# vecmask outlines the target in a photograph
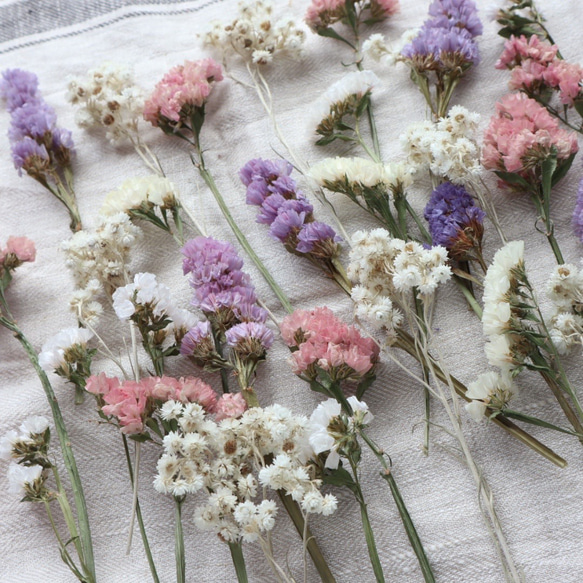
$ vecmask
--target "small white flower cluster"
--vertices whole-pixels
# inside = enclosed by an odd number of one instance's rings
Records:
[[[512,381],[511,377],[507,374],[500,375],[495,372],[487,372],[478,376],[478,378],[467,386],[466,397],[473,400],[464,407],[475,421],[480,421],[485,418],[486,408],[489,408],[494,411],[502,411],[507,404],[517,395],[518,391],[516,386]]]
[[[165,285],[157,282],[156,276],[151,273],[139,273],[134,276],[133,283],[118,288],[113,294],[113,308],[120,320],[127,320],[133,316],[140,307],[140,317],[150,320],[160,322],[166,319],[170,320],[174,329],[181,329],[185,332],[195,326],[197,319],[195,315],[187,310],[176,307],[172,299],[170,289]]]
[[[213,46],[221,50],[226,54],[234,51],[244,59],[259,65],[270,63],[282,52],[294,58],[299,58],[302,54],[306,33],[297,26],[295,19],[289,17],[275,20],[272,13],[273,9],[271,3],[263,0],[257,0],[252,2],[239,2],[239,15],[232,23],[225,25],[218,22],[213,23],[213,27],[204,37],[205,44]]]
[[[24,421],[20,426],[19,431],[11,430],[0,439],[0,459],[9,460],[30,458],[36,454],[42,446],[46,444],[44,434],[49,426],[48,419],[42,416],[33,416]],[[7,473],[9,482],[9,493],[16,495],[20,498],[27,496],[32,499],[37,499],[42,492],[44,482],[43,469],[42,465],[31,463],[22,464],[12,460]]]
[[[172,209],[178,206],[179,194],[174,184],[164,177],[152,175],[151,176],[131,178],[123,182],[120,188],[108,193],[99,212],[102,216],[111,216],[121,213],[127,213],[132,210],[150,210],[154,207],[165,209]]]
[[[419,33],[419,28],[406,30],[397,42],[393,44],[388,43],[383,35],[378,33],[372,34],[364,42],[362,46],[362,52],[371,59],[384,65],[391,66],[400,61],[401,52],[405,45],[409,44]]]
[[[440,118],[436,124],[428,121],[412,123],[400,137],[402,146],[407,156],[408,163],[418,171],[429,169],[433,174],[446,178],[455,184],[466,184],[476,180],[481,175],[480,150],[476,140],[476,133],[480,118],[479,114],[472,112],[461,106],[452,106],[446,118]]]
[[[413,175],[404,163],[391,163],[387,164],[377,163],[370,160],[358,157],[348,158],[336,157],[322,160],[310,168],[309,175],[319,186],[324,187],[332,191],[358,195],[362,192],[363,188],[396,191],[401,192],[413,184]]]
[[[99,293],[103,290],[110,295],[126,281],[130,253],[142,233],[141,229],[133,224],[129,216],[123,212],[107,217],[100,217],[98,225],[94,232],[83,230],[76,233],[68,240],[62,243],[61,247],[66,256],[66,264],[72,272],[77,289],[70,303],[78,318],[87,323],[95,324],[104,310],[97,300]]]
[[[375,329],[379,330],[385,329],[390,336],[389,341],[394,339],[394,330],[403,324],[403,315],[398,309],[394,307],[392,300],[388,297],[361,285],[356,285],[352,287],[351,297],[355,305],[355,315],[358,319],[368,323]]]
[[[321,95],[311,107],[312,111],[310,115],[310,130],[321,125],[323,121],[332,116],[336,110],[342,112],[345,108],[345,104],[349,101],[353,102],[357,105],[360,100],[368,94],[372,93],[373,88],[380,85],[380,81],[376,74],[368,70],[351,72],[347,74],[338,81],[333,84]]]
[[[367,404],[358,400],[354,395],[347,399],[353,411],[353,415],[349,417],[342,413],[341,406],[336,400],[331,398],[319,404],[310,417],[310,432],[309,441],[315,453],[319,454],[328,451],[325,467],[331,469],[337,469],[342,455],[346,455],[344,448],[352,446],[357,438],[358,431],[372,422],[373,416],[369,411]]]
[[[204,490],[208,499],[195,510],[195,523],[200,529],[214,531],[224,542],[254,541],[273,528],[277,509],[274,502],[264,498],[260,501],[253,500],[259,495],[265,496],[265,489],[282,490],[298,502],[305,513],[332,514],[338,505],[333,495],[322,495],[320,491],[321,481],[310,477],[309,468],[306,464],[311,454],[308,441],[308,422],[306,418],[295,416],[287,409],[278,405],[249,409],[238,419],[225,419],[217,423],[206,417],[203,409],[196,404],[184,404],[171,401],[162,406],[161,415],[165,420],[176,419],[179,429],[164,438],[164,452],[158,463],[158,474],[153,483],[157,491],[178,497]],[[274,460],[267,465],[265,458]]]
[[[487,271],[484,281],[484,289],[483,298],[484,306],[482,320],[484,333],[488,338],[485,348],[487,358],[490,364],[500,369],[506,374],[521,366],[522,360],[515,352],[515,335],[509,333],[513,316],[511,301],[511,296],[518,283],[512,272],[517,269],[524,270],[524,241],[512,241],[497,251]]]
[[[57,334],[50,338],[43,344],[41,353],[39,355],[39,364],[46,372],[53,372],[59,369],[67,367],[67,363],[71,361],[72,353],[81,353],[85,351],[87,342],[93,337],[93,333],[85,328],[71,327],[62,330]]]
[[[109,140],[114,143],[126,138],[134,139],[138,132],[138,123],[142,116],[145,98],[142,90],[136,85],[131,72],[123,66],[114,63],[106,62],[99,67],[88,71],[86,78],[73,77],[69,80],[67,98],[70,103],[80,106],[76,115],[77,124],[82,128],[102,127],[106,128],[106,135]]]
[[[554,344],[560,354],[566,354],[575,345],[583,344],[583,285],[583,274],[575,265],[565,264],[556,267],[547,284],[547,293],[553,304],[554,310],[549,323],[549,333]]]
[[[408,242],[394,238],[385,229],[376,229],[369,232],[359,231],[353,235],[348,274],[351,280],[368,289],[374,295],[388,296],[399,303],[404,303],[403,294],[415,288],[418,292],[421,299],[428,301],[436,291],[438,284],[448,281],[452,274],[451,269],[447,264],[448,257],[446,248],[437,245],[427,250],[418,242]]]

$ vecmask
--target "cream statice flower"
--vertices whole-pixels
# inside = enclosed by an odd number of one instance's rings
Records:
[[[460,106],[453,106],[447,116],[439,119],[436,124],[428,121],[412,123],[400,137],[402,146],[407,156],[407,162],[418,171],[429,169],[433,174],[446,178],[454,184],[466,184],[479,178],[482,171],[480,160],[480,150],[476,140],[476,134],[480,116]]]
[[[86,355],[87,351],[87,342],[95,335],[90,331],[84,328],[70,327],[63,330],[45,342],[39,355],[39,364],[47,372],[61,371],[59,374],[68,370],[70,365]]]
[[[37,500],[42,500],[46,490],[44,486],[45,477],[43,474],[43,467],[39,465],[32,465],[28,466],[15,463],[11,463],[7,472],[9,484],[9,493],[15,495],[20,498],[24,498],[32,501]]]
[[[319,404],[310,417],[310,433],[309,438],[310,444],[316,454],[328,452],[325,463],[325,467],[331,469],[338,468],[341,457],[345,457],[358,447],[356,440],[359,430],[363,428],[373,420],[373,415],[369,412],[367,404],[358,400],[354,395],[347,400],[353,412],[351,416],[342,412],[341,406],[336,400],[331,398]]]
[[[217,22],[213,23],[213,27],[204,37],[205,44],[215,47],[227,55],[234,52],[247,61],[259,65],[264,65],[270,63],[281,54],[285,54],[293,58],[297,58],[301,56],[306,35],[304,31],[296,25],[296,20],[290,17],[274,19],[272,3],[264,0],[239,3],[239,13],[234,21],[226,25]]]
[[[340,131],[346,117],[360,117],[366,104],[370,98],[374,87],[380,86],[380,79],[371,71],[366,70],[350,72],[329,87],[311,107],[309,130],[315,128],[316,133],[320,136],[319,143],[328,143],[322,141],[333,137],[335,132]]]
[[[19,432],[13,429],[0,438],[0,458],[5,460],[27,458],[36,461],[45,460],[46,456],[45,454],[48,447],[48,437],[45,433],[49,427],[49,422],[47,418],[43,416],[33,416],[26,419],[19,428]]]
[[[127,213],[131,215],[131,211],[139,211],[146,212],[150,211],[155,207],[165,210],[172,210],[178,206],[180,197],[175,185],[166,178],[156,175],[144,177],[135,177],[124,181],[120,188],[109,193],[106,198],[99,212],[103,216],[111,216],[121,213]]]
[[[547,294],[551,300],[554,310],[548,322],[549,333],[560,354],[566,354],[575,345],[583,345],[583,273],[576,266],[569,264],[564,264],[556,267],[547,284]]]
[[[429,301],[436,291],[438,284],[446,282],[451,276],[451,269],[447,264],[448,256],[445,248],[438,246],[426,249],[418,243],[392,238],[386,229],[376,229],[369,232],[359,231],[353,236],[350,260],[347,272],[351,280],[368,289],[374,294],[386,295],[393,299],[397,296],[399,304],[407,303],[403,294],[415,288],[423,301]]]
[[[195,509],[195,523],[199,529],[215,532],[224,542],[255,541],[274,528],[277,511],[275,503],[265,497],[267,489],[282,490],[292,496],[305,513],[332,514],[337,504],[335,497],[320,493],[321,480],[313,479],[307,461],[312,453],[308,441],[308,422],[306,418],[295,416],[286,408],[276,405],[262,409],[258,407],[248,409],[238,418],[225,419],[219,422],[212,421],[200,407],[173,402],[164,404],[164,416],[177,420],[179,429],[164,438],[164,452],[159,461],[154,486],[159,492],[179,496],[204,491],[204,501]]]
[[[364,42],[362,46],[362,50],[363,54],[371,59],[384,65],[391,66],[400,62],[400,57],[402,49],[413,40],[414,37],[418,35],[420,29],[416,28],[405,31],[397,41],[392,43],[388,42],[382,34],[375,33],[369,36]]]
[[[139,122],[142,118],[145,97],[142,90],[135,83],[131,71],[122,65],[107,62],[96,68],[89,70],[85,78],[75,77],[69,79],[67,98],[70,103],[80,106],[75,117],[79,126],[84,128],[101,127],[105,128],[107,138],[112,142],[118,142],[125,139],[132,141],[137,139]]]
[[[478,376],[478,378],[467,386],[466,396],[473,401],[464,406],[474,420],[479,421],[485,419],[486,409],[488,408],[495,412],[502,411],[507,405],[517,394],[517,388],[509,375],[505,374],[500,375],[495,372],[487,372]]]

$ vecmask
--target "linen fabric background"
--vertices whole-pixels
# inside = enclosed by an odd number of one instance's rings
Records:
[[[106,60],[130,64],[140,84],[149,91],[171,66],[209,55],[199,39],[213,20],[234,20],[237,4],[234,0],[202,0],[181,2],[73,1],[50,2],[0,1],[0,70],[18,67],[38,73],[42,95],[57,112],[59,124],[72,130],[78,153],[74,165],[76,190],[85,227],[92,227],[105,195],[130,177],[149,174],[130,147],[112,147],[99,132],[87,132],[76,127],[74,109],[64,100],[68,75],[81,75]],[[429,457],[422,455],[423,392],[409,376],[386,359],[366,399],[375,417],[369,434],[390,453],[395,477],[440,583],[499,583],[505,578],[480,510],[477,489],[466,467],[455,458],[455,445],[439,426],[449,423],[435,403]],[[576,583],[583,579],[582,448],[576,439],[537,428],[528,429],[570,462],[566,469],[558,469],[492,425],[474,423],[464,412],[463,421],[469,444],[494,493],[498,514],[516,563],[529,583]],[[247,206],[237,171],[250,157],[273,157],[284,152],[253,90],[228,79],[217,85],[209,103],[203,138],[208,164],[240,227],[296,307],[329,306],[347,322],[352,316],[351,301],[304,261],[287,254],[255,221],[255,210]],[[37,243],[37,262],[19,268],[7,296],[15,314],[32,344],[39,350],[47,338],[75,322],[66,302],[74,286],[58,244],[70,235],[65,209],[29,177],[19,177],[12,165],[7,137],[0,139],[1,243],[10,235],[28,236]],[[71,387],[51,374],[69,430],[86,493],[100,582],[138,583],[151,580],[137,527],[130,556],[125,554],[131,509],[131,490],[119,436],[113,427],[98,425],[92,398],[76,408]],[[264,69],[274,94],[277,118],[289,142],[311,163],[343,151],[314,147],[308,124],[311,102],[344,73],[352,55],[340,43],[308,34],[304,60],[277,63]],[[5,492],[0,498],[0,579],[1,583],[65,582],[74,580],[61,561],[42,505],[22,504]],[[377,461],[365,452],[361,475],[386,580],[405,583],[423,580],[386,483],[379,478]],[[455,376],[468,383],[487,368],[481,327],[451,283],[440,290],[434,329],[439,349]],[[349,493],[339,490],[339,510],[329,518],[314,517],[311,527],[339,583],[374,581],[361,528],[359,508]],[[6,330],[0,330],[0,426],[3,433],[18,426],[29,415],[51,415],[40,384],[21,347]],[[373,99],[385,160],[401,158],[399,136],[409,123],[426,118],[426,108],[406,69],[369,64],[383,82]],[[216,238],[236,242],[209,192],[195,172],[183,143],[144,125],[144,135],[188,205]],[[498,99],[507,93],[509,74],[493,67],[504,45],[488,15],[489,3],[477,0],[485,30],[479,41],[483,61],[459,87],[452,100],[480,113],[484,129]],[[526,242],[526,266],[544,307],[549,307],[543,288],[555,261],[544,237],[535,231],[535,213],[528,198],[502,193],[488,177],[500,218],[509,238]],[[162,582],[174,581],[173,501],[152,488],[158,450],[144,446],[139,491],[146,526]],[[277,402],[307,416],[321,399],[291,373],[287,348],[278,340],[261,369],[255,386],[262,404]],[[221,583],[236,580],[228,549],[214,535],[195,530],[192,519],[195,501],[189,499],[184,508],[187,581]],[[192,295],[181,269],[181,255],[172,238],[144,224],[145,236],[131,265],[134,272],[153,271],[184,308]],[[583,62],[580,32],[583,10],[579,0],[537,2],[566,59]],[[567,178],[554,189],[552,208],[557,237],[568,261],[579,265],[582,247],[570,229],[581,165],[578,158]],[[557,404],[538,376],[527,372],[518,378],[522,392],[516,408],[558,424],[566,424]],[[276,557],[301,574],[302,544],[282,509],[273,534]],[[375,29],[393,40],[425,19],[429,0],[403,1],[400,13]],[[346,198],[334,195],[333,202],[347,232],[378,226]],[[244,544],[250,581],[267,582],[274,579],[257,545]],[[116,352],[123,353],[126,330],[110,313],[98,328]],[[260,296],[279,319],[285,314],[251,262],[242,254]],[[428,180],[420,180],[411,190],[411,203],[420,211],[431,193]],[[309,2],[277,2],[276,12],[288,12],[300,20]],[[579,353],[565,361],[575,387],[583,381]],[[184,359],[170,360],[169,375],[198,374]],[[490,260],[500,244],[494,230],[487,228],[485,254]],[[10,114],[0,109],[0,135],[6,136]],[[317,218],[334,224],[330,211],[316,204]],[[245,81],[244,66],[236,62],[230,73]],[[95,370],[115,371],[112,365],[97,357]],[[6,463],[0,470],[0,491],[7,492]],[[309,582],[319,580],[310,562]],[[416,363],[404,359],[405,365],[418,374]],[[60,459],[55,433],[53,453]]]

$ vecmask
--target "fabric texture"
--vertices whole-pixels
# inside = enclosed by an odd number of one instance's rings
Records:
[[[105,195],[129,177],[149,174],[131,148],[111,146],[98,132],[87,132],[75,127],[75,110],[65,101],[66,75],[81,75],[106,60],[130,64],[142,86],[149,91],[171,66],[208,55],[199,38],[214,20],[234,19],[237,3],[233,0],[201,0],[169,3],[140,1],[50,2],[0,2],[0,70],[17,67],[37,73],[44,98],[57,112],[59,124],[72,130],[76,145],[75,182],[83,223],[91,228]],[[448,421],[435,403],[429,457],[421,453],[424,401],[421,388],[400,368],[385,358],[377,380],[366,399],[375,417],[369,433],[391,456],[394,474],[438,580],[444,583],[498,583],[506,580],[481,513],[475,483],[446,432]],[[463,422],[470,447],[492,489],[498,514],[513,556],[526,581],[533,583],[576,583],[583,579],[582,447],[575,438],[533,427],[529,431],[570,462],[566,469],[557,468],[491,424],[476,424],[464,413]],[[218,85],[208,105],[203,137],[207,163],[243,232],[296,307],[330,306],[339,317],[352,320],[352,302],[299,257],[291,256],[255,222],[255,209],[248,207],[236,172],[251,157],[271,158],[285,152],[253,90],[233,79],[246,80],[244,65],[236,62],[228,79]],[[29,177],[19,177],[12,166],[8,141],[9,114],[0,110],[1,243],[10,235],[28,236],[37,242],[37,260],[18,269],[7,296],[13,311],[32,344],[39,350],[46,338],[75,323],[66,301],[74,286],[58,244],[69,236],[66,210]],[[140,583],[151,580],[137,527],[130,556],[126,554],[132,495],[120,437],[112,427],[98,424],[92,400],[75,407],[72,391],[59,377],[51,375],[70,433],[89,508],[99,580],[105,583]],[[343,148],[316,148],[308,126],[311,102],[343,74],[352,56],[346,46],[308,33],[304,60],[267,67],[265,73],[273,92],[276,117],[289,143],[310,163],[347,151]],[[0,497],[0,581],[8,583],[62,583],[75,580],[61,561],[43,506],[22,503],[6,493]],[[385,482],[379,478],[377,461],[365,452],[362,464],[362,479],[380,555],[388,581],[415,583],[423,579]],[[481,325],[451,284],[441,291],[436,310],[435,332],[441,354],[455,376],[467,383],[487,369]],[[310,525],[339,583],[374,582],[361,527],[358,505],[347,491],[336,490],[340,508],[331,518],[315,517]],[[21,347],[5,329],[0,329],[0,426],[2,433],[17,428],[27,416],[51,414],[38,380]],[[370,64],[384,85],[373,97],[384,159],[401,158],[399,136],[410,122],[425,119],[426,108],[406,69]],[[236,242],[213,199],[193,167],[183,143],[144,125],[144,136],[188,205],[215,238]],[[506,195],[489,176],[487,181],[508,238],[526,241],[526,266],[544,309],[549,306],[543,289],[555,261],[544,237],[535,230],[535,212],[528,198]],[[481,129],[487,125],[496,101],[507,93],[508,73],[493,68],[503,46],[495,23],[487,22],[488,1],[477,1],[486,28],[479,42],[483,62],[460,85],[452,100],[482,114]],[[138,493],[161,581],[174,581],[173,501],[152,488],[158,449],[144,446]],[[183,508],[188,582],[223,583],[236,580],[227,546],[212,535],[195,530],[192,518],[195,501],[189,500]],[[277,341],[255,384],[262,404],[276,402],[308,415],[321,399],[291,373],[286,346]],[[151,270],[187,308],[192,293],[181,270],[181,255],[172,238],[146,225],[145,237],[131,266],[135,272]],[[539,5],[564,56],[574,62],[583,62],[579,28],[583,15],[580,0],[540,1]],[[578,157],[569,175],[554,189],[552,209],[557,237],[568,262],[579,264],[582,249],[570,226],[581,167]],[[538,376],[527,372],[518,379],[522,392],[516,408],[564,426],[561,410]],[[301,580],[302,546],[282,508],[273,534],[275,554]],[[430,2],[403,0],[400,13],[375,29],[396,41],[406,29],[421,25]],[[377,226],[349,200],[338,195],[331,199],[347,232]],[[244,545],[250,581],[262,583],[275,580],[257,545]],[[100,331],[115,353],[124,354],[124,328],[110,312],[101,322]],[[279,320],[285,315],[268,285],[241,251],[260,297]],[[413,207],[422,210],[430,193],[429,179],[416,183],[410,194]],[[583,383],[580,353],[564,360],[574,386]],[[490,260],[500,245],[494,229],[487,225],[485,255]],[[307,3],[292,0],[275,6],[301,19]],[[185,360],[174,359],[167,372],[176,375],[197,374]],[[316,204],[317,219],[335,224],[329,209]],[[6,464],[0,466],[0,491],[7,491]],[[99,356],[96,369],[114,373],[114,367]],[[309,562],[308,582],[320,580]],[[415,362],[403,358],[403,364],[419,375]],[[38,11],[36,19],[23,20],[29,10]],[[60,459],[55,435],[53,454]]]

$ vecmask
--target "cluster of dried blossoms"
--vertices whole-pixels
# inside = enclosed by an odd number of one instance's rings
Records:
[[[399,0],[351,0],[347,2],[344,0],[313,0],[307,11],[305,17],[306,22],[313,31],[321,34],[326,29],[339,22],[344,22],[351,18],[356,20],[365,19],[370,23],[382,21],[398,12],[399,8]]]
[[[200,492],[205,494],[205,500],[195,509],[195,523],[198,528],[214,532],[225,542],[233,543],[241,540],[252,542],[262,538],[274,527],[277,508],[275,502],[267,497],[267,490],[282,491],[298,503],[304,513],[329,515],[335,511],[338,502],[333,495],[320,493],[321,481],[315,477],[315,468],[309,461],[311,454],[307,419],[293,415],[288,409],[278,405],[251,408],[237,418],[214,421],[198,406],[169,401],[162,407],[160,414],[166,422],[172,424],[175,429],[164,438],[164,452],[158,462],[158,473],[153,484],[159,492],[179,497]]]

